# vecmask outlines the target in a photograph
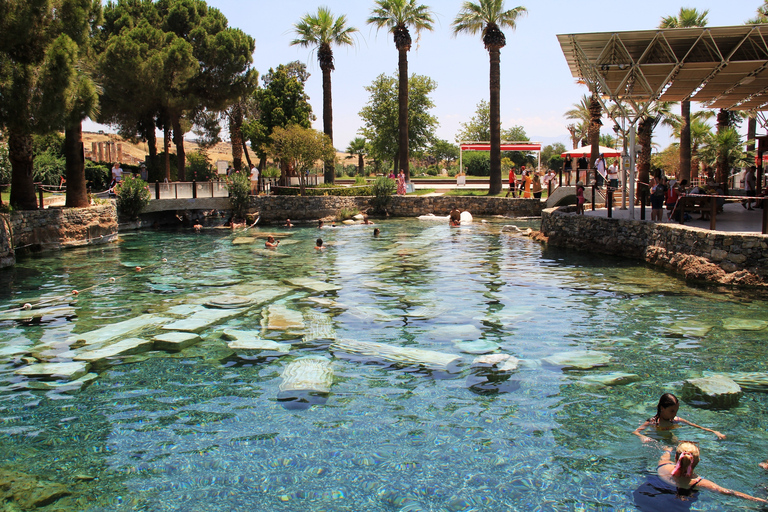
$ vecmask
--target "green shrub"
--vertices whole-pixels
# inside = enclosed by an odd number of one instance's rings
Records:
[[[247,171],[233,172],[227,179],[230,197],[229,202],[233,213],[233,217],[237,219],[244,219],[250,205],[250,199],[251,187],[250,176]]]
[[[437,169],[435,168],[430,168],[427,170],[427,174],[430,176],[437,176],[439,173]]]
[[[197,181],[212,181],[218,177],[217,172],[211,163],[207,155],[201,151],[196,151],[186,155],[186,160],[187,164],[186,169],[186,176],[188,180]]]
[[[117,189],[117,209],[120,216],[133,220],[137,220],[142,210],[149,204],[150,198],[150,191],[147,183],[134,175],[129,174],[123,176],[122,181]]]
[[[162,182],[166,179],[165,168],[165,152],[157,154],[155,158],[148,158],[146,162],[148,173],[148,182]],[[177,178],[177,156],[174,152],[169,154],[170,170],[170,181],[175,181]]]
[[[367,182],[364,176],[356,176],[355,179],[355,186],[363,186],[367,184]]]
[[[66,175],[65,158],[51,150],[47,150],[34,156],[33,164],[34,182],[41,182],[46,185],[53,185],[57,186],[61,183],[61,178]]]
[[[261,177],[266,178],[279,178],[281,175],[280,169],[276,167],[266,167],[261,175]]]
[[[467,175],[480,176],[490,176],[490,158],[488,153],[482,152],[467,152],[464,158],[463,164],[467,170]]]
[[[450,177],[454,177],[457,175],[458,171],[458,169],[456,168],[451,168],[449,169],[448,170],[448,176]]]
[[[341,208],[337,214],[336,221],[343,221],[351,218],[359,214],[359,209],[353,209]]]
[[[397,186],[395,180],[382,176],[376,179],[372,187],[373,197],[372,206],[374,211],[384,213],[391,203],[392,195],[395,191]]]
[[[96,191],[102,191],[106,190],[111,182],[111,174],[110,170],[107,166],[98,164],[90,160],[86,159],[85,162],[85,177],[87,186]]]

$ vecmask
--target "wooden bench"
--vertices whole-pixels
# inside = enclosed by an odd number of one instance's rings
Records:
[[[718,206],[716,198],[695,197],[683,196],[678,199],[676,210],[680,210],[680,223],[684,224],[686,213],[698,213],[702,215],[702,218],[709,214],[710,226],[711,231],[716,229],[716,215]]]

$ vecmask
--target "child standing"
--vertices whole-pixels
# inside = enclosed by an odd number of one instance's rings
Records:
[[[670,430],[677,427],[681,424],[685,424],[715,434],[718,439],[725,439],[726,436],[715,430],[709,429],[698,425],[677,416],[679,408],[679,400],[673,393],[666,393],[661,396],[657,407],[657,411],[656,415],[648,419],[633,432],[636,435],[644,442],[650,442],[652,439],[642,434],[642,430],[652,426],[659,430]]]
[[[582,181],[579,181],[576,186],[577,206],[577,214],[584,215],[584,208],[585,198],[584,196],[585,188]]]

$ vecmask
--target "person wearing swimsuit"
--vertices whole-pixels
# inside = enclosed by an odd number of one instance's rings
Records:
[[[657,472],[660,479],[666,483],[676,487],[678,497],[690,496],[693,491],[700,489],[705,489],[753,501],[768,503],[768,501],[722,487],[698,475],[695,469],[700,460],[700,453],[697,445],[688,441],[683,441],[676,446],[674,462],[671,457],[672,448],[667,446],[658,463]]]
[[[642,431],[651,426],[658,430],[671,430],[683,424],[695,427],[714,434],[719,439],[726,439],[725,435],[717,431],[696,424],[677,416],[679,408],[679,400],[673,393],[666,393],[661,396],[657,407],[657,411],[656,415],[648,419],[636,429],[633,433],[639,437],[644,443],[654,441],[649,437],[645,436]]]

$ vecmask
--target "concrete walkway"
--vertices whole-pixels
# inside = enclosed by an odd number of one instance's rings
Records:
[[[763,209],[758,208],[750,211],[742,207],[741,202],[729,202],[724,205],[723,212],[716,215],[716,231],[740,233],[762,233],[762,226]],[[709,231],[710,220],[699,220],[699,215],[694,213],[693,220],[685,222],[686,226],[696,227]],[[588,203],[585,210],[585,215],[603,217],[607,217],[607,209],[601,208],[592,211]],[[625,211],[615,207],[612,214],[613,218],[624,219],[630,219],[630,211],[628,207]],[[636,205],[634,213],[634,220],[640,220],[640,207]],[[649,206],[646,210],[646,221],[650,223],[651,210]],[[667,222],[667,213],[665,209],[663,215],[664,222]]]

